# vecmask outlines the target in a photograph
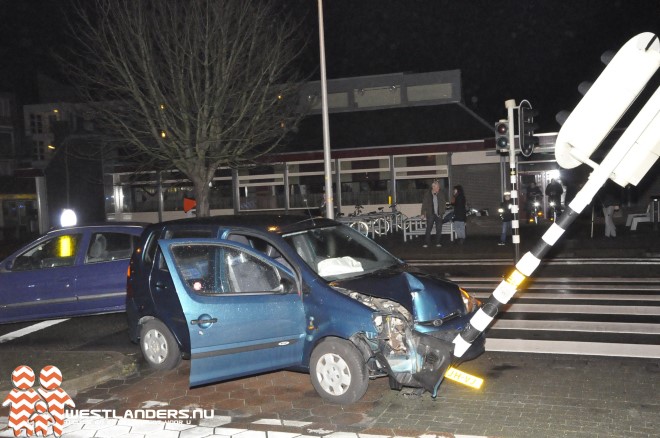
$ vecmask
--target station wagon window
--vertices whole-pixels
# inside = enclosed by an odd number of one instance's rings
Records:
[[[82,235],[80,234],[67,234],[54,237],[36,246],[31,248],[16,258],[12,267],[13,271],[21,271],[69,266],[74,265]]]
[[[92,235],[85,259],[85,263],[95,263],[127,259],[130,257],[136,245],[137,237],[131,234],[112,232],[107,232],[103,233],[95,233]]]

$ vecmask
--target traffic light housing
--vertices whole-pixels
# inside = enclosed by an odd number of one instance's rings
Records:
[[[528,157],[532,155],[535,147],[539,145],[539,138],[534,136],[534,131],[539,127],[534,121],[534,117],[538,115],[538,111],[530,108],[522,107],[522,105],[519,111],[520,121],[520,145],[521,153],[524,157]]]
[[[508,152],[509,146],[509,125],[508,121],[501,120],[495,124],[495,138],[496,150],[499,152]]]

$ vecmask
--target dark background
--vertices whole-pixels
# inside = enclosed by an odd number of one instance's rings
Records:
[[[494,121],[506,115],[503,101],[528,99],[539,112],[540,133],[559,130],[554,114],[563,109],[572,109],[581,98],[576,88],[581,81],[595,80],[604,67],[598,58],[606,50],[616,51],[629,39],[642,31],[660,33],[660,0],[578,0],[572,1],[518,0],[324,0],[327,78],[458,69],[462,70],[464,103],[485,119]],[[39,99],[36,81],[37,73],[43,73],[62,80],[54,55],[71,43],[67,35],[67,19],[75,21],[70,0],[0,0],[0,91],[17,92],[19,104],[37,103]],[[318,31],[317,0],[276,0],[299,15],[308,45],[307,52],[301,62],[313,80],[318,79]]]

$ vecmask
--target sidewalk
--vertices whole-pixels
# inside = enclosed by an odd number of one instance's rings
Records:
[[[593,237],[590,223],[579,218],[564,234],[555,245],[546,259],[557,258],[587,258],[660,257],[660,230],[653,230],[653,223],[640,224],[637,231],[631,231],[621,224],[617,224],[618,236],[614,238],[605,238],[603,220],[597,220],[593,227]],[[469,220],[466,227],[467,238],[462,246],[452,242],[444,235],[441,248],[431,247],[423,249],[424,236],[415,237],[404,243],[400,233],[375,238],[378,243],[403,260],[450,259],[482,259],[486,258],[505,259],[513,259],[515,252],[510,236],[506,246],[498,246],[501,229],[500,217],[476,217]],[[535,245],[552,224],[545,222],[537,225],[522,224],[520,230],[520,244],[519,251],[521,256]]]

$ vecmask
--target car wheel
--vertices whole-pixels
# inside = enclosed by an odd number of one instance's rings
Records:
[[[320,396],[330,401],[341,404],[348,404],[353,403],[361,399],[367,389],[369,380],[366,365],[362,356],[354,345],[347,341],[336,339],[329,339],[320,343],[312,352],[310,360],[310,372],[312,384]]]
[[[169,370],[175,368],[179,363],[181,359],[180,350],[176,341],[168,328],[161,321],[153,319],[146,322],[141,326],[140,335],[140,346],[143,355],[150,367],[159,370]]]

